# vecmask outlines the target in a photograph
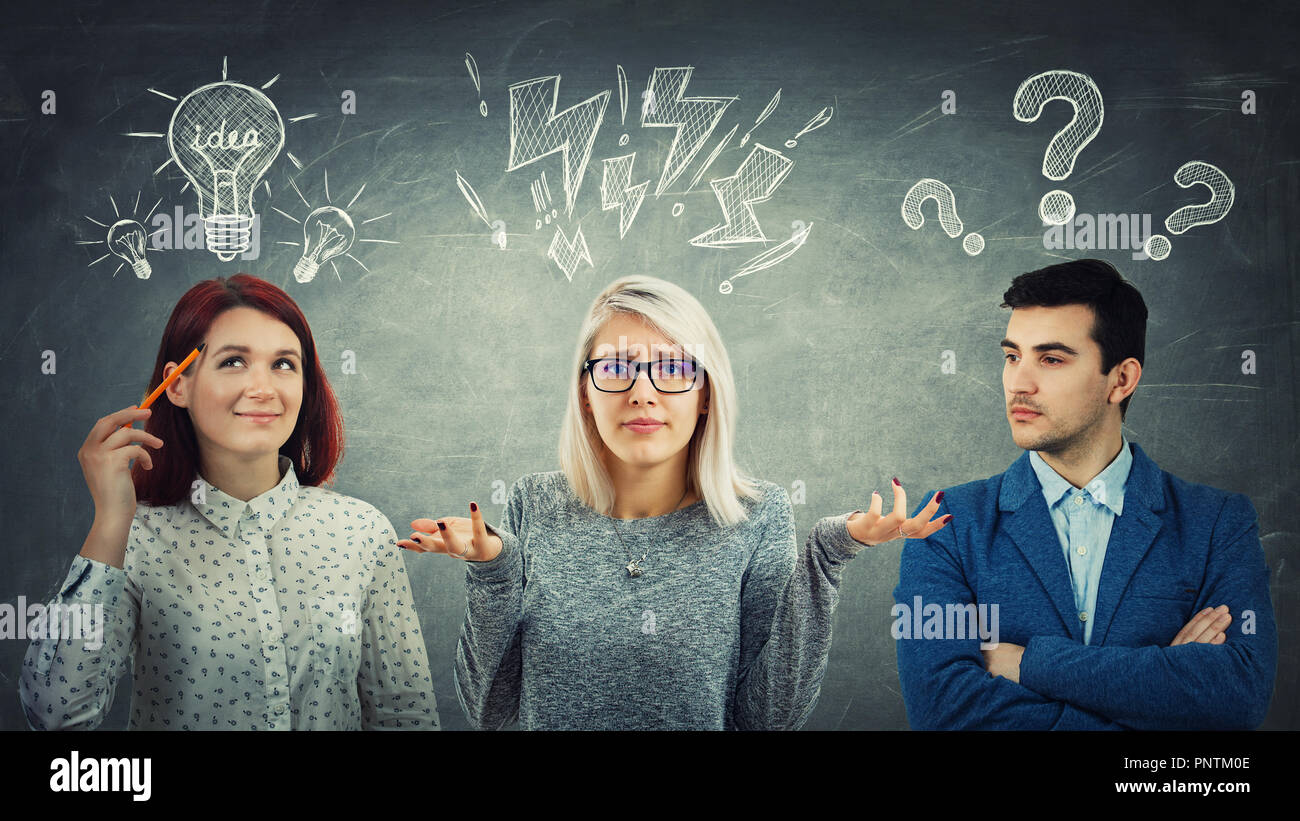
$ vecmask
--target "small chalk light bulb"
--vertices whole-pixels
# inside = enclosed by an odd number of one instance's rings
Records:
[[[131,265],[137,277],[141,279],[148,279],[153,271],[145,255],[145,230],[139,222],[129,219],[122,219],[110,226],[106,242],[110,251]]]
[[[294,276],[299,283],[312,282],[321,264],[348,251],[355,241],[355,227],[351,218],[341,209],[331,206],[324,206],[313,211],[303,223],[304,242],[302,256],[295,265]]]

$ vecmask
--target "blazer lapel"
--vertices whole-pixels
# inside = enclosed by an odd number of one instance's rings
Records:
[[[999,496],[999,508],[1003,513],[1002,526],[1031,567],[1056,609],[1069,635],[1081,643],[1083,638],[1082,627],[1077,615],[1065,557],[1037,478],[1026,451],[1003,475]]]
[[[1130,443],[1133,460],[1124,493],[1123,513],[1115,519],[1105,553],[1094,614],[1095,619],[1091,644],[1104,645],[1106,635],[1120,600],[1137,568],[1148,552],[1163,523],[1156,511],[1164,510],[1164,491],[1158,466],[1134,443]]]

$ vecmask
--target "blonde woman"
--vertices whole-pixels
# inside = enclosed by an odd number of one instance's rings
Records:
[[[804,724],[816,704],[829,650],[833,615],[843,568],[861,548],[905,535],[923,539],[947,523],[931,521],[938,499],[908,520],[905,493],[895,481],[893,514],[881,517],[882,499],[875,493],[868,514],[858,511],[820,520],[802,550],[798,549],[789,494],[780,486],[746,476],[733,461],[733,441],[737,418],[736,393],[730,363],[714,324],[698,301],[676,285],[651,277],[627,277],[614,282],[597,297],[584,323],[574,359],[560,447],[560,471],[526,475],[511,487],[501,528],[488,528],[474,502],[470,518],[416,519],[412,536],[397,544],[416,551],[446,553],[466,561],[468,606],[457,649],[455,679],[461,705],[473,727],[496,730],[517,720],[524,729],[795,729]]]

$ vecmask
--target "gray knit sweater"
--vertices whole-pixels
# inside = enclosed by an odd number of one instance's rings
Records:
[[[805,724],[817,702],[828,655],[842,569],[862,546],[847,533],[847,514],[818,521],[802,551],[797,545],[790,499],[783,487],[761,481],[762,499],[747,504],[749,519],[732,527],[718,528],[703,501],[662,516],[617,521],[618,539],[614,519],[598,514],[577,498],[562,471],[525,475],[510,488],[504,523],[495,529],[504,547],[492,561],[467,564],[467,612],[456,651],[455,680],[459,701],[472,727],[497,730],[518,719],[523,729],[795,729]],[[626,571],[629,550],[635,559],[648,552],[643,575],[633,578]]]

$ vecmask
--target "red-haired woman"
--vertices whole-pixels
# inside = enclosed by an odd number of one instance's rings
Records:
[[[158,384],[200,343],[204,350],[150,409],[126,408],[97,420],[77,455],[96,507],[93,526],[25,656],[19,692],[33,728],[93,728],[103,720],[122,672],[132,671],[131,729],[303,729],[438,728],[438,719],[427,657],[405,569],[389,519],[371,505],[320,486],[331,480],[344,445],[341,418],[304,316],[286,292],[256,277],[240,274],[198,283],[179,300],[164,332],[150,386]],[[59,631],[59,614],[91,612],[95,630]],[[122,426],[144,419],[144,431]]]

